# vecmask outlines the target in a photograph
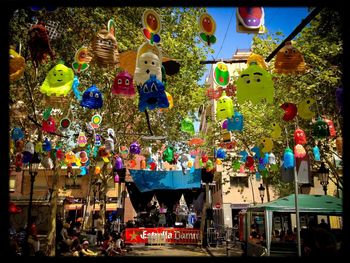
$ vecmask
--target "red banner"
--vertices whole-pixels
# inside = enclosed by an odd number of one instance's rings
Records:
[[[160,227],[158,228],[126,228],[124,233],[125,243],[136,243],[159,244],[170,243],[177,244],[196,244],[200,243],[200,229],[180,228],[172,228]]]

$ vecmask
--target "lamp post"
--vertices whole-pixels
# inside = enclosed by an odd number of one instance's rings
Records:
[[[265,192],[265,188],[261,183],[259,188],[258,186],[259,193],[261,198],[261,202],[263,203]]]
[[[327,195],[327,186],[329,182],[329,169],[326,168],[323,161],[322,161],[321,166],[317,172],[319,180],[320,180],[320,184],[322,185],[325,195]]]

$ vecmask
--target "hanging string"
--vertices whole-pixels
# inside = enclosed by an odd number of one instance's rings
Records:
[[[229,23],[226,30],[221,46],[215,60],[217,59],[223,47],[224,43],[225,42],[228,31],[231,24],[232,18],[235,12],[235,10],[234,8],[230,18]]]
[[[288,133],[287,128],[288,127],[284,127],[285,129],[286,137],[287,143],[287,147],[289,147]]]

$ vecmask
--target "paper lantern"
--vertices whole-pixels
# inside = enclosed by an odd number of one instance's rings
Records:
[[[165,161],[169,163],[172,163],[174,160],[174,148],[171,146],[169,146],[164,150],[163,155],[163,161]]]
[[[305,157],[306,153],[306,151],[304,147],[300,144],[296,144],[298,145],[295,145],[294,150],[294,154],[295,158],[301,158]]]
[[[142,31],[144,36],[151,44],[158,43],[159,43],[161,38],[160,38],[159,34],[161,30],[161,20],[159,14],[152,9],[146,9],[143,14],[142,21],[143,27],[143,31]]]
[[[24,134],[22,130],[20,129],[22,128],[15,127],[11,132],[11,139],[15,141],[19,140],[24,138]]]
[[[276,159],[275,155],[271,152],[270,154],[269,152],[268,159],[268,164],[272,165],[275,164],[276,164]]]
[[[275,62],[275,72],[281,74],[293,74],[304,73],[305,71],[305,64],[304,59],[301,53],[294,47],[293,47],[291,41],[286,41],[285,46],[278,51]]]
[[[337,88],[335,92],[336,98],[336,104],[340,113],[343,114],[344,104],[344,95],[343,86],[341,86]]]
[[[263,138],[262,138],[260,142],[263,146],[261,150],[263,153],[270,152],[272,151],[273,147],[273,142],[271,138],[265,137]]]
[[[227,121],[228,121],[227,130],[230,131],[242,131],[243,129],[243,123],[244,119],[242,114],[240,112],[236,111],[234,111],[234,114],[232,118],[228,118]]]
[[[261,7],[238,7],[237,10],[236,15],[240,22],[245,28],[252,29],[258,29],[263,25],[264,17],[264,9]]]
[[[13,82],[18,80],[22,78],[23,76],[26,64],[25,63],[25,59],[20,55],[13,49],[11,48],[9,51],[9,55],[10,59],[9,62],[9,66],[10,82]]]
[[[88,48],[83,46],[84,47],[79,48],[75,54],[74,58],[74,62],[72,63],[72,67],[75,73],[78,74],[88,69],[89,68],[89,64],[92,59],[93,58],[89,55],[89,51]]]
[[[311,98],[307,98],[299,103],[297,108],[298,114],[301,118],[306,120],[310,120],[315,116],[315,112],[311,110],[311,106],[312,108],[314,106],[316,102],[315,100]]]
[[[336,135],[336,131],[332,120],[331,120],[324,118],[324,120],[327,124],[329,129],[329,136],[331,137],[335,137]]]
[[[49,54],[52,61],[55,57],[54,52],[52,51],[49,39],[48,31],[45,26],[44,22],[38,22],[40,23],[34,25],[30,28],[29,33],[28,32],[29,38],[28,45],[32,61],[34,62],[34,66],[38,69],[39,64],[47,61],[47,54],[48,56]]]
[[[222,96],[218,99],[216,109],[216,115],[217,121],[221,121],[224,120],[233,116],[234,112],[233,102],[231,98],[227,96],[225,92],[223,92]]]
[[[243,70],[236,83],[237,87],[237,92],[236,90],[238,104],[242,104],[246,101],[251,101],[254,105],[261,102],[268,103],[272,103],[274,96],[274,86],[271,74],[264,69],[259,66],[255,63],[252,62],[245,70]]]
[[[224,62],[218,62],[212,67],[214,67],[213,72],[213,78],[215,83],[219,86],[224,87],[228,85],[230,78],[228,67]]]
[[[294,103],[290,103],[286,102],[287,103],[283,103],[280,107],[281,108],[284,110],[284,114],[282,118],[285,121],[289,121],[294,119],[294,118],[297,114],[297,107]]]
[[[327,123],[321,118],[319,117],[315,123],[313,125],[313,134],[315,138],[322,139],[327,138],[329,135],[329,127]]]
[[[288,146],[285,150],[283,158],[283,162],[284,168],[288,169],[290,168],[294,168],[295,164],[294,159],[294,155],[292,150],[291,150]]]
[[[85,90],[82,96],[82,99],[80,103],[81,106],[84,107],[91,109],[97,109],[102,108],[103,104],[103,101],[102,94],[98,88],[94,85],[93,85],[86,90]]]
[[[320,152],[318,146],[314,146],[316,147],[313,147],[314,160],[316,161],[320,161],[321,160],[320,156]]]
[[[257,65],[261,67],[266,70],[267,70],[267,66],[265,60],[262,56],[258,54],[252,53],[247,59],[247,60],[246,64],[249,65],[253,62],[257,63]]]
[[[114,22],[111,18],[108,22],[108,26],[107,29],[104,28],[99,31],[97,35],[94,39],[92,43],[92,47],[94,55],[93,60],[98,65],[102,67],[106,67],[110,66],[119,67],[119,59],[118,44],[115,35],[115,26]]]
[[[214,19],[207,13],[203,13],[199,18],[200,38],[201,40],[209,46],[216,43],[216,37],[214,36],[216,29],[216,24]]]
[[[338,136],[336,139],[336,148],[338,155],[342,156],[343,152],[343,140],[341,136]]]
[[[84,147],[87,143],[87,139],[85,135],[85,133],[80,131],[79,134],[77,141],[79,147]]]
[[[149,43],[145,43],[139,47],[136,59],[136,64],[134,76],[134,84],[138,86],[143,85],[146,81],[150,79],[151,75],[156,75],[156,78],[160,81],[162,81],[161,63],[162,59],[161,53],[159,49],[155,46],[149,44]]]
[[[281,137],[282,131],[280,125],[276,122],[274,122],[271,124],[272,130],[271,134],[270,134],[272,138],[276,139]]]
[[[294,138],[295,144],[299,144],[303,145],[306,144],[307,140],[306,141],[306,136],[305,132],[301,129],[300,130],[299,128],[295,130],[294,134]]]
[[[140,112],[144,112],[147,109],[152,110],[156,108],[168,108],[169,106],[169,102],[166,96],[166,95],[163,83],[159,80],[157,79],[155,75],[151,75],[150,79],[145,82],[140,89],[139,92],[140,97],[139,98],[139,103],[138,107]]]
[[[55,122],[54,118],[50,116],[47,120],[43,120],[42,125],[42,130],[46,132],[52,133],[56,132]]]
[[[74,73],[72,69],[65,66],[66,65],[60,64],[58,64],[50,70],[45,79],[41,87],[40,88],[40,92],[47,95],[48,96],[65,96],[69,94],[71,92],[74,79]]]
[[[189,118],[188,117],[184,118],[181,122],[181,131],[186,132],[192,135],[195,133],[194,125],[192,120]]]
[[[140,145],[136,142],[133,142],[130,146],[130,151],[129,149],[130,154],[139,154],[141,153],[141,149]]]
[[[122,71],[115,77],[114,82],[112,88],[112,93],[114,94],[123,96],[128,97],[133,97],[135,94],[135,88],[133,84],[133,80],[131,75],[126,71]]]

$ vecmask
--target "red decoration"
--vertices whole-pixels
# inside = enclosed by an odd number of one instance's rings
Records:
[[[295,130],[294,135],[295,144],[299,144],[303,145],[306,144],[307,140],[306,141],[306,136],[304,131],[298,128],[298,129]]]
[[[53,117],[51,115],[47,120],[43,120],[42,125],[42,129],[43,131],[52,133],[56,132],[55,121]]]
[[[296,104],[292,103],[284,103],[279,107],[283,109],[285,113],[284,114],[282,118],[284,119],[282,120],[288,121],[292,120],[297,114],[297,108]]]
[[[247,156],[246,160],[245,165],[246,168],[250,168],[250,167],[254,166],[254,158],[250,156]]]
[[[203,154],[202,157],[202,162],[205,163],[207,162],[209,158],[208,157],[206,154]]]
[[[9,205],[8,210],[10,214],[17,214],[22,212],[22,209],[15,204],[16,203],[10,202]]]
[[[329,128],[330,137],[335,137],[336,135],[336,131],[332,120],[331,120],[324,118],[324,120],[327,124]]]
[[[236,88],[237,90],[236,86],[232,85],[234,84],[229,84],[226,88],[225,90],[226,94],[226,95],[230,97],[235,96],[236,92]]]
[[[208,88],[206,92],[206,96],[210,98],[210,99],[214,99],[217,100],[221,97],[223,89],[221,88],[223,87],[218,87],[217,89],[209,88]]]

